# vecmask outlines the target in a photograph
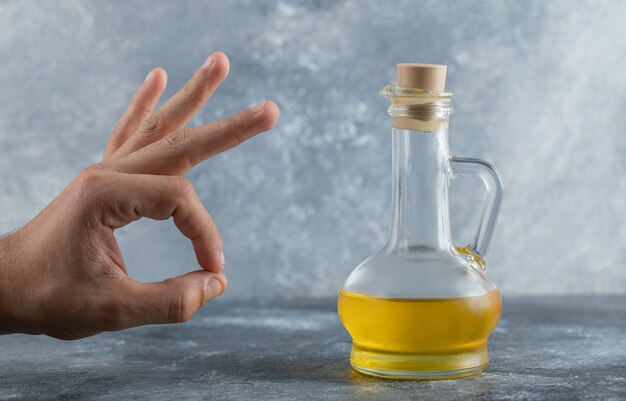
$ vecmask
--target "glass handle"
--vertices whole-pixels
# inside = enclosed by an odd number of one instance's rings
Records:
[[[451,161],[452,175],[453,179],[466,175],[478,176],[484,183],[486,192],[485,201],[480,221],[473,240],[469,245],[469,249],[479,257],[484,260],[488,251],[492,236],[499,213],[503,194],[503,183],[500,173],[489,163],[480,159],[452,157]]]

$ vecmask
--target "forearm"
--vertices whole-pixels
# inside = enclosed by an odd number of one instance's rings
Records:
[[[40,245],[36,245],[36,236],[28,233],[29,223],[16,231],[0,237],[0,334],[22,333],[35,334],[41,334],[36,321],[42,317],[40,310],[43,304],[41,300],[42,283],[51,280],[43,276],[40,268],[40,263],[35,263],[34,254],[36,249],[40,249]],[[28,243],[33,249],[23,246]],[[26,235],[30,238],[25,240]]]
[[[10,235],[5,235],[0,238],[0,334],[6,334],[13,333],[14,331],[9,305],[10,299],[8,292],[8,288],[11,284],[10,272],[13,258],[10,243],[12,239]]]

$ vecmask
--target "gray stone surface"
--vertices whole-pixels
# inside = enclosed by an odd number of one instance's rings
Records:
[[[0,337],[0,400],[77,399],[120,400],[124,399],[185,400],[447,400],[469,399],[476,400],[619,400],[626,399],[626,297],[529,297],[505,299],[503,318],[489,341],[491,363],[485,374],[460,380],[429,382],[388,381],[366,377],[351,370],[348,360],[351,344],[337,317],[334,300],[231,303],[211,302],[188,323],[181,325],[143,327],[124,332],[110,333],[74,342],[64,342],[44,337],[17,335]]]
[[[0,233],[16,228],[36,214],[85,166],[99,159],[110,131],[135,88],[151,67],[162,66],[170,73],[166,97],[170,97],[213,50],[224,50],[231,58],[231,76],[191,124],[196,125],[221,118],[265,98],[275,98],[283,113],[276,129],[206,163],[188,174],[223,234],[229,280],[228,298],[273,296],[320,297],[336,294],[346,276],[358,263],[384,244],[390,217],[390,127],[386,100],[377,95],[381,87],[393,80],[394,63],[406,61],[441,62],[449,65],[448,88],[455,93],[450,145],[454,154],[488,159],[502,171],[507,191],[490,256],[491,274],[505,294],[544,293],[625,293],[626,289],[626,91],[625,2],[580,0],[530,1],[469,0],[415,1],[316,0],[70,1],[4,0],[0,2]],[[191,248],[170,223],[140,222],[120,232],[120,242],[131,275],[143,280],[157,280],[196,268]],[[458,244],[468,243],[480,214],[481,187],[470,178],[456,181],[452,192],[453,234]]]

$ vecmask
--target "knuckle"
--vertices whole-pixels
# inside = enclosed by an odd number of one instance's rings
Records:
[[[99,162],[91,165],[86,168],[85,167],[85,171],[91,170],[100,171],[104,170],[108,168],[110,164],[109,162]]]
[[[76,181],[78,188],[78,192],[85,195],[91,193],[100,186],[100,185],[105,178],[106,172],[100,167],[96,167],[95,165],[89,167],[81,172],[77,178]]]
[[[138,104],[134,106],[134,110],[133,111],[140,114],[144,116],[148,116],[148,117],[153,113],[153,109],[149,107],[142,103],[143,104]]]
[[[201,105],[208,100],[210,88],[210,85],[207,85],[207,81],[210,81],[212,73],[210,69],[199,67],[191,78],[179,91],[175,96],[190,107]]]
[[[180,150],[184,149],[188,140],[188,133],[186,129],[180,129],[182,130],[175,131],[165,136],[164,140],[164,144],[168,149],[176,151],[176,150]]]
[[[196,309],[194,306],[194,302],[193,298],[186,292],[179,292],[170,298],[168,313],[168,321],[175,323],[180,323],[188,321],[192,316]]]
[[[187,197],[185,196],[193,195],[195,191],[192,183],[187,179],[183,177],[179,176],[174,178],[176,180],[176,184],[177,193],[181,195]]]
[[[194,94],[194,86],[191,84],[193,83],[187,82],[181,89],[181,93],[184,98],[192,97]]]
[[[218,120],[212,123],[214,126],[216,131],[228,131],[232,124],[231,123],[233,117],[232,116],[227,118],[219,120]]]
[[[237,129],[241,126],[243,121],[243,117],[237,114],[229,116],[225,120],[225,125],[230,129]]]
[[[148,117],[142,124],[140,130],[146,134],[151,135],[161,130],[164,126],[164,122],[161,113],[157,111],[148,116]]]
[[[141,212],[139,206],[133,202],[126,202],[114,201],[110,202],[103,217],[103,223],[108,226],[111,226],[115,228],[120,227],[128,223],[138,220],[141,216]]]
[[[126,131],[121,124],[120,122],[113,127],[111,134],[111,137],[115,140],[119,142],[123,141],[123,140],[126,135]]]
[[[232,138],[236,145],[240,145],[243,141],[240,134],[242,123],[242,117],[238,115],[233,115],[221,121],[223,125],[222,126],[222,130],[230,133]]]

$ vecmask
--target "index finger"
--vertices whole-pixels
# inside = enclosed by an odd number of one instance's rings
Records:
[[[104,179],[102,186],[106,189],[98,193],[104,206],[102,213],[103,223],[114,230],[122,227],[142,217],[163,220],[172,217],[177,228],[185,236],[190,239],[199,265],[207,271],[219,272],[223,270],[223,263],[222,241],[217,227],[196,193],[191,183],[184,178],[175,176],[135,175],[112,173]]]
[[[262,132],[270,130],[277,122],[279,115],[279,109],[274,102],[266,101],[245,110],[224,120],[217,121],[200,127],[181,129],[166,136],[162,139],[111,163],[111,168],[117,171],[131,173],[169,175],[178,175],[183,174],[197,164],[215,155],[237,146],[245,141]]]

